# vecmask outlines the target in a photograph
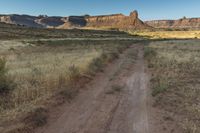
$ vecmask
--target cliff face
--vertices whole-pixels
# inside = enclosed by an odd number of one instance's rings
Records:
[[[22,25],[32,27],[42,27],[41,25],[35,22],[35,21],[37,17],[26,15],[19,15],[13,14],[15,15],[4,15],[0,16],[0,22],[2,22],[10,24]]]
[[[9,23],[7,24],[12,24],[21,25],[29,27],[44,28],[62,28],[66,29],[71,28],[76,28],[86,26],[86,21],[84,17],[80,16],[61,17],[57,17],[39,16],[35,16],[23,15],[19,15],[13,14],[15,15],[0,15],[0,22]]]
[[[137,11],[133,11],[135,12],[131,12],[129,16],[126,16],[122,14],[118,14],[103,16],[95,16],[86,18],[87,24],[86,26],[89,27],[101,28],[101,27],[105,28],[109,28],[126,29],[142,29],[149,28],[149,26],[148,25],[143,23],[138,17],[138,15]]]
[[[129,16],[126,16],[122,14],[107,15],[101,16],[79,16],[59,17],[38,16],[20,15],[0,15],[0,22],[3,22],[11,24],[24,25],[24,26],[33,27],[52,28],[68,29],[71,28],[100,28],[127,29],[144,29],[149,28],[151,27],[144,23],[138,18],[138,12],[136,11],[132,11]]]
[[[196,29],[200,29],[200,18],[182,18],[184,19],[174,20],[162,20],[146,21],[145,23],[155,28],[173,29],[191,29],[195,30]]]
[[[62,19],[61,17],[41,17],[43,18],[38,18],[34,21],[37,22],[38,24],[42,24],[41,25],[48,28],[49,27],[56,27],[65,23]]]

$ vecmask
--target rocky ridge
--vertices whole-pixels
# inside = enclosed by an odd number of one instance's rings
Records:
[[[0,22],[2,22],[12,24],[25,26],[29,27],[44,28],[53,28],[62,29],[81,28],[96,28],[115,29],[143,29],[150,28],[150,27],[138,18],[138,12],[136,11],[132,11],[129,16],[126,16],[122,14],[103,15],[101,16],[88,16],[90,15],[81,16],[57,17],[49,17],[45,15],[36,16],[24,15],[19,15],[15,14],[11,15],[0,15]]]
[[[200,18],[184,18],[186,17],[176,20],[160,20],[146,21],[145,23],[155,28],[170,29],[179,29],[194,30],[199,30],[200,28]]]

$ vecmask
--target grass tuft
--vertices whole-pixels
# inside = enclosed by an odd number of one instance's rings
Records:
[[[77,67],[74,65],[68,67],[67,75],[69,79],[69,81],[73,82],[73,81],[77,80],[80,76],[80,72],[78,68],[79,67]]]

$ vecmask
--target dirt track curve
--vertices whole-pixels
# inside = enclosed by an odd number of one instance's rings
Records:
[[[54,109],[54,113],[50,117],[47,125],[43,127],[36,130],[35,133],[152,133],[149,129],[148,112],[148,108],[147,104],[148,98],[148,85],[149,79],[148,75],[145,71],[145,64],[143,54],[144,54],[143,45],[135,44],[121,55],[119,59],[112,64],[111,64],[105,69],[103,73],[99,73],[93,81],[87,85],[71,103],[67,103],[63,105],[58,109]]]

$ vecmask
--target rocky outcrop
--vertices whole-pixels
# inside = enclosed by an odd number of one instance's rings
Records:
[[[11,16],[0,16],[0,22],[7,23],[14,24],[12,21]]]
[[[62,19],[62,17],[43,17],[39,19],[36,19],[35,22],[37,22],[37,23],[42,25],[43,26],[48,28],[49,27],[56,27],[64,24],[65,23]]]
[[[85,16],[68,16],[70,17],[62,18],[62,19],[65,23],[55,28],[62,29],[67,29],[80,28],[85,27],[87,22],[85,18]]]
[[[160,20],[146,21],[145,23],[155,28],[171,29],[182,29],[195,30],[199,30],[200,28],[200,18],[181,18],[183,19],[173,20]]]
[[[149,28],[151,27],[144,23],[138,18],[138,12],[136,11],[132,11],[129,16],[126,16],[122,14],[105,15],[101,16],[88,16],[90,15],[83,16],[79,16],[59,17],[49,17],[45,15],[36,16],[22,15],[0,15],[0,22],[3,22],[11,24],[24,25],[24,26],[33,27],[52,28],[66,29],[75,28],[92,28],[121,29],[144,29]]]
[[[118,14],[102,16],[95,16],[86,18],[87,24],[86,26],[88,27],[103,28],[108,28],[125,29],[142,29],[149,28],[149,26],[141,21],[138,17],[138,12],[136,11],[132,11],[129,16],[126,16],[122,14]]]
[[[38,27],[38,28],[42,27],[41,25],[35,22],[35,20],[38,18],[34,16],[24,15],[20,15],[12,14],[14,15],[9,15],[1,16],[0,18],[0,22],[8,23],[9,24],[13,24],[26,26],[33,27]]]
[[[7,24],[12,24],[21,25],[29,27],[46,28],[65,28],[63,29],[72,28],[76,28],[86,26],[86,22],[85,17],[81,16],[77,16],[63,17],[49,17],[45,15],[41,15],[36,17],[36,16],[23,15],[19,15],[13,14],[15,15],[0,15],[0,22],[9,23]]]

